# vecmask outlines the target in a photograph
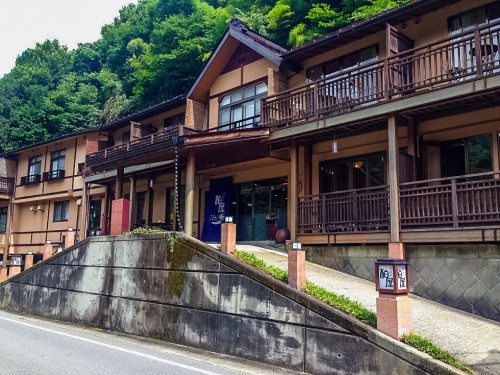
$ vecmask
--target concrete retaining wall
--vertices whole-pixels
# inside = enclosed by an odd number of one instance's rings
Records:
[[[456,371],[379,333],[375,330],[239,262],[191,238],[179,237],[174,241],[163,235],[92,238],[11,279],[0,286],[0,308],[158,339],[260,361],[292,369],[317,374],[450,374]]]
[[[410,280],[413,293],[428,299],[494,320],[500,321],[500,245],[494,244],[480,244],[476,245],[407,245],[406,250],[407,258],[410,263]],[[307,260],[337,270],[374,282],[374,263],[377,258],[387,257],[387,245],[383,246],[346,246],[312,247],[307,248]]]

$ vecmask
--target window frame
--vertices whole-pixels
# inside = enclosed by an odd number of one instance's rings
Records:
[[[6,233],[8,217],[8,207],[0,207],[0,233]]]
[[[27,176],[30,176],[41,175],[41,167],[42,155],[35,155],[37,156],[33,156],[28,159],[28,169]],[[35,169],[32,174],[32,168]],[[38,168],[35,167],[38,165]]]
[[[69,220],[69,200],[66,200],[62,201],[58,201],[54,202],[53,215],[53,222],[65,222]]]
[[[362,69],[365,66],[373,63],[379,60],[380,57],[379,44],[374,44],[332,59],[311,67],[306,70],[306,74],[307,82],[309,83],[336,76],[348,71],[350,72]],[[362,52],[367,52],[372,48],[375,54],[375,56],[361,61]],[[338,70],[333,70],[329,73],[325,73],[327,66],[338,66]],[[353,58],[357,61],[354,65],[344,66],[346,61]],[[313,71],[319,71],[319,76],[316,72],[316,77],[311,78]]]
[[[255,126],[260,122],[261,106],[261,100],[266,97],[267,97],[269,88],[266,81],[261,81],[241,87],[233,91],[220,96],[219,98],[218,119],[218,128],[220,129],[227,128],[227,130],[242,128],[250,128]],[[248,108],[253,106],[253,115],[249,116],[245,115],[245,108]],[[240,118],[235,119],[236,110],[241,110]],[[254,90],[252,94],[245,96],[250,89]],[[222,119],[227,115],[229,115],[229,122]],[[265,90],[258,92],[259,87],[265,87]],[[226,99],[229,102],[225,103]]]

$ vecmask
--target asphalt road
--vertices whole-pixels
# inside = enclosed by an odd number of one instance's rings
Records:
[[[85,374],[111,375],[115,374],[126,375],[170,374],[181,375],[189,374],[222,375],[253,374],[298,374],[293,372],[241,359],[140,338],[114,334],[110,332],[8,313],[0,310],[0,375],[28,374],[32,375]]]

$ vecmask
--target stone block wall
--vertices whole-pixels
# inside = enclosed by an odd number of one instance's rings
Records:
[[[495,320],[500,321],[500,245],[493,244],[463,245],[406,245],[406,254],[410,264],[410,281],[413,294],[471,313]],[[307,260],[374,282],[374,263],[377,258],[387,257],[387,246],[332,246],[328,247],[308,247],[307,252]]]
[[[94,237],[61,253],[0,285],[0,308],[163,340],[316,374],[451,374],[457,372],[341,313],[234,259],[191,238],[180,236],[175,239],[161,235],[144,236]]]

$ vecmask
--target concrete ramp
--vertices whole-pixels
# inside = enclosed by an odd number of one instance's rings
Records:
[[[7,310],[158,339],[221,353],[242,357],[313,374],[456,374],[460,372],[379,333],[375,330],[324,304],[194,239],[178,234],[109,237],[95,237],[84,241],[0,285],[0,307]]]

